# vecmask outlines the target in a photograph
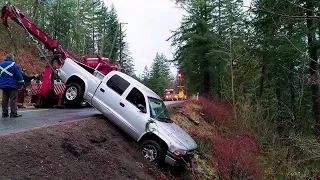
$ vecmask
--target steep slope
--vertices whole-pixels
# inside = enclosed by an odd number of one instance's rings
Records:
[[[70,122],[54,126],[17,133],[0,136],[0,153],[1,162],[0,165],[0,179],[96,179],[160,179],[164,176],[158,171],[151,167],[149,163],[145,162],[141,154],[140,155],[135,142],[101,115],[93,118]]]

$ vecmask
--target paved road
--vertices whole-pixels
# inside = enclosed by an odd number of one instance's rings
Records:
[[[0,134],[3,134],[15,132],[31,129],[41,127],[57,124],[63,122],[91,117],[97,114],[102,114],[93,108],[73,109],[37,109],[30,107],[32,108],[19,109],[18,113],[22,115],[22,117],[16,118],[2,118],[0,115]]]
[[[167,106],[173,104],[184,102],[182,100],[180,101],[164,101],[165,105]]]
[[[23,131],[35,128],[43,127],[61,123],[63,122],[75,120],[80,120],[86,118],[92,117],[96,115],[101,114],[100,112],[93,108],[71,109],[56,109],[52,108],[48,109],[38,109],[31,107],[23,109],[19,109],[18,114],[19,112],[23,117],[15,118],[2,118],[0,115],[0,134],[4,134],[16,132]],[[168,105],[181,102],[182,101],[169,101],[164,104]]]

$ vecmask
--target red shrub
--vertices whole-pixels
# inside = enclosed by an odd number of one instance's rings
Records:
[[[44,68],[46,64],[46,62],[35,57],[33,53],[29,51],[24,51],[23,54],[23,56],[16,57],[16,61],[20,66],[21,68],[26,69],[27,69],[27,72],[32,73],[40,73],[44,71]]]
[[[260,151],[260,148],[254,137],[247,136],[241,137],[235,137],[222,136],[216,137],[213,141],[213,151],[215,160],[218,164],[218,172],[221,179],[263,179],[263,175],[264,171],[263,165],[256,161]]]
[[[232,124],[232,107],[226,104],[217,102],[212,103],[207,99],[203,97],[199,97],[198,100],[191,100],[194,101],[192,102],[202,106],[202,111],[204,118],[208,123],[212,123],[218,126],[219,127],[228,125]]]

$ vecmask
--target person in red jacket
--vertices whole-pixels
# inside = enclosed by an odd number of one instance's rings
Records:
[[[20,87],[24,85],[24,80],[19,65],[14,62],[14,56],[11,54],[7,54],[6,58],[4,62],[0,63],[0,90],[1,88],[3,93],[2,102],[2,117],[9,117],[8,107],[9,105],[9,99],[10,101],[10,117],[18,117],[22,116],[17,113],[17,92]]]
[[[38,74],[37,74],[33,76],[28,76],[26,73],[26,69],[22,69],[22,73],[24,81],[25,81],[25,85],[21,87],[18,91],[18,95],[17,102],[18,108],[25,108],[25,106],[23,105],[26,95],[27,95],[26,86],[28,86],[32,79],[36,79],[38,76]]]

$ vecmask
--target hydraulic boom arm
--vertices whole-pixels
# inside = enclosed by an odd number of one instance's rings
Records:
[[[109,59],[99,56],[92,58],[88,58],[84,56],[78,59],[68,51],[59,45],[58,41],[52,38],[33,23],[28,19],[24,13],[23,13],[17,8],[12,5],[6,5],[2,8],[1,15],[1,20],[4,25],[8,28],[9,27],[8,22],[8,17],[17,23],[29,33],[32,39],[34,37],[43,43],[47,49],[55,55],[59,55],[58,56],[62,64],[67,57],[89,68],[94,69],[100,72],[105,75],[111,71],[119,69],[116,65],[109,65]],[[40,92],[39,91],[39,96],[44,98],[48,97],[49,92],[53,90],[54,86],[52,79],[53,73],[51,66],[52,62],[48,62],[45,68],[44,74],[42,80],[42,84]],[[59,92],[55,93],[61,98],[63,96],[63,92]]]
[[[8,27],[8,18],[10,18],[20,25],[21,26],[32,35],[42,42],[48,50],[52,51],[55,54],[61,54],[63,59],[70,58],[77,61],[79,60],[75,57],[69,52],[58,44],[57,40],[52,39],[52,38],[35,25],[28,19],[26,17],[24,13],[23,13],[17,8],[11,5],[5,5],[2,9],[1,19],[3,24],[7,27]]]

